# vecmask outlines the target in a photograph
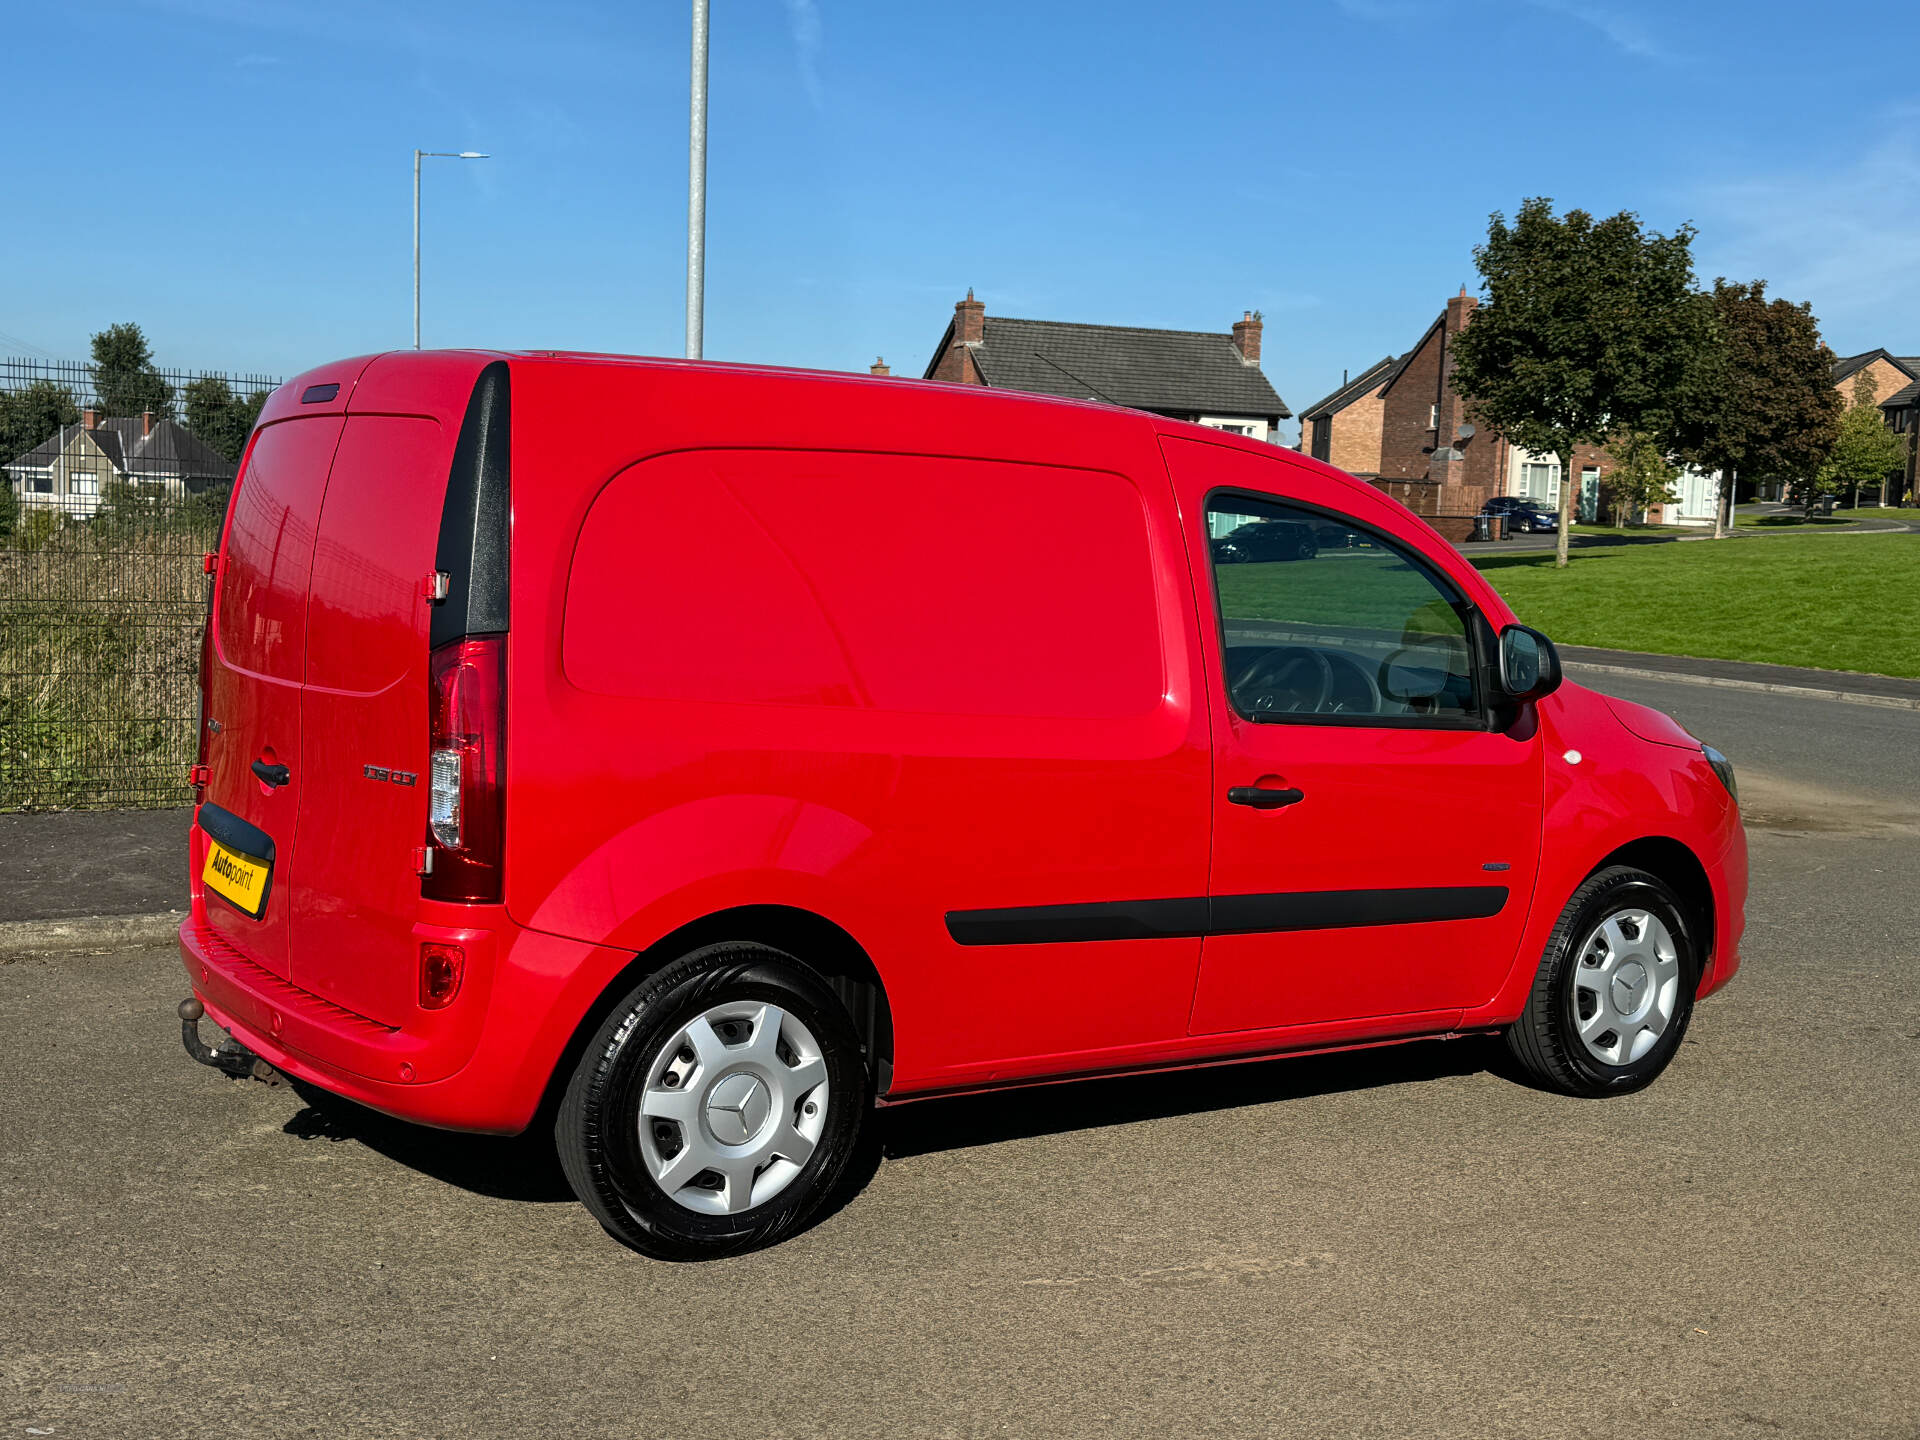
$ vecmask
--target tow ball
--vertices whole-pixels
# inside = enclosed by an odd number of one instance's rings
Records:
[[[210,1048],[199,1034],[199,1023],[206,1013],[203,1002],[190,996],[177,1007],[182,1029],[182,1042],[188,1054],[197,1062],[237,1078],[253,1078],[269,1085],[284,1084],[284,1077],[267,1062],[229,1036]]]

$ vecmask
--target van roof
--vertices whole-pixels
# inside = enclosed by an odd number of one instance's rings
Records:
[[[435,355],[505,359],[516,365],[585,366],[635,370],[700,371],[740,378],[762,377],[774,383],[855,387],[897,386],[918,394],[938,395],[949,402],[1002,406],[1071,408],[1110,417],[1138,417],[1159,433],[1184,436],[1275,458],[1279,456],[1347,489],[1377,495],[1382,493],[1346,472],[1289,448],[1109,402],[986,388],[895,375],[880,377],[857,372],[678,357],[535,348],[507,350],[474,347],[422,351],[398,350],[337,362],[295,377],[275,392],[275,411],[301,409],[294,397],[310,381],[344,376],[350,384],[375,361],[390,355],[429,359]],[[345,409],[346,396],[337,403]]]

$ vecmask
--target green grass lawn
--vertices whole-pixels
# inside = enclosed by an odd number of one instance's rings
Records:
[[[1480,556],[1474,563],[1523,620],[1561,643],[1920,677],[1920,534],[1824,535],[1809,533],[1765,545],[1732,540],[1647,546],[1576,549],[1565,572],[1555,570],[1552,552]]]
[[[1816,516],[1810,520],[1799,512],[1766,515],[1746,514],[1737,516],[1736,525],[1742,528],[1768,528],[1848,525],[1864,519],[1891,519],[1920,524],[1920,509],[1864,506],[1857,509],[1838,507],[1831,516]]]
[[[1611,525],[1579,523],[1570,527],[1569,533],[1571,537],[1618,537],[1678,535],[1698,533],[1698,527],[1641,524],[1631,525]]]

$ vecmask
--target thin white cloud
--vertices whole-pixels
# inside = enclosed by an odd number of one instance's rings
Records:
[[[1523,0],[1534,8],[1562,16],[1594,29],[1624,53],[1640,58],[1668,62],[1676,58],[1658,42],[1641,22],[1608,6],[1587,3],[1587,0]]]
[[[1404,19],[1423,13],[1433,7],[1420,0],[1336,0],[1337,7],[1344,13],[1356,19],[1375,21]]]
[[[1712,183],[1696,194],[1701,232],[1699,271],[1705,278],[1723,274],[1733,280],[1767,279],[1771,293],[1792,300],[1810,300],[1825,329],[1844,347],[1915,347],[1920,338],[1920,141],[1896,136],[1856,156],[1838,155],[1827,168]]]
[[[1516,5],[1559,16],[1594,30],[1619,50],[1633,57],[1670,63],[1678,59],[1641,20],[1609,4],[1586,0],[1482,0],[1483,7],[1499,9],[1511,13]],[[1364,21],[1389,22],[1431,17],[1437,20],[1448,6],[1444,0],[1333,0],[1342,14]]]
[[[825,109],[824,92],[819,72],[819,60],[823,46],[823,26],[817,0],[784,0],[797,65],[803,87],[814,110]]]
[[[254,69],[276,66],[283,63],[280,56],[256,52],[242,55],[235,59],[234,66],[241,69]]]

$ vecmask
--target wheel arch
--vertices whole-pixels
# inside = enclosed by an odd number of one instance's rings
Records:
[[[1713,962],[1715,938],[1715,897],[1706,868],[1690,848],[1682,842],[1665,836],[1648,836],[1631,841],[1610,852],[1589,872],[1589,876],[1611,866],[1630,866],[1655,875],[1672,887],[1682,904],[1696,944],[1700,964],[1696,984],[1704,982]]]
[[[812,911],[792,906],[764,904],[733,907],[703,915],[658,938],[609,980],[582,1015],[554,1067],[542,1104],[542,1113],[553,1114],[586,1047],[615,1005],[647,976],[697,948],[725,941],[758,943],[784,951],[817,972],[846,1008],[860,1037],[878,1095],[884,1096],[892,1083],[894,1034],[891,1007],[881,976],[865,948],[840,925]]]

